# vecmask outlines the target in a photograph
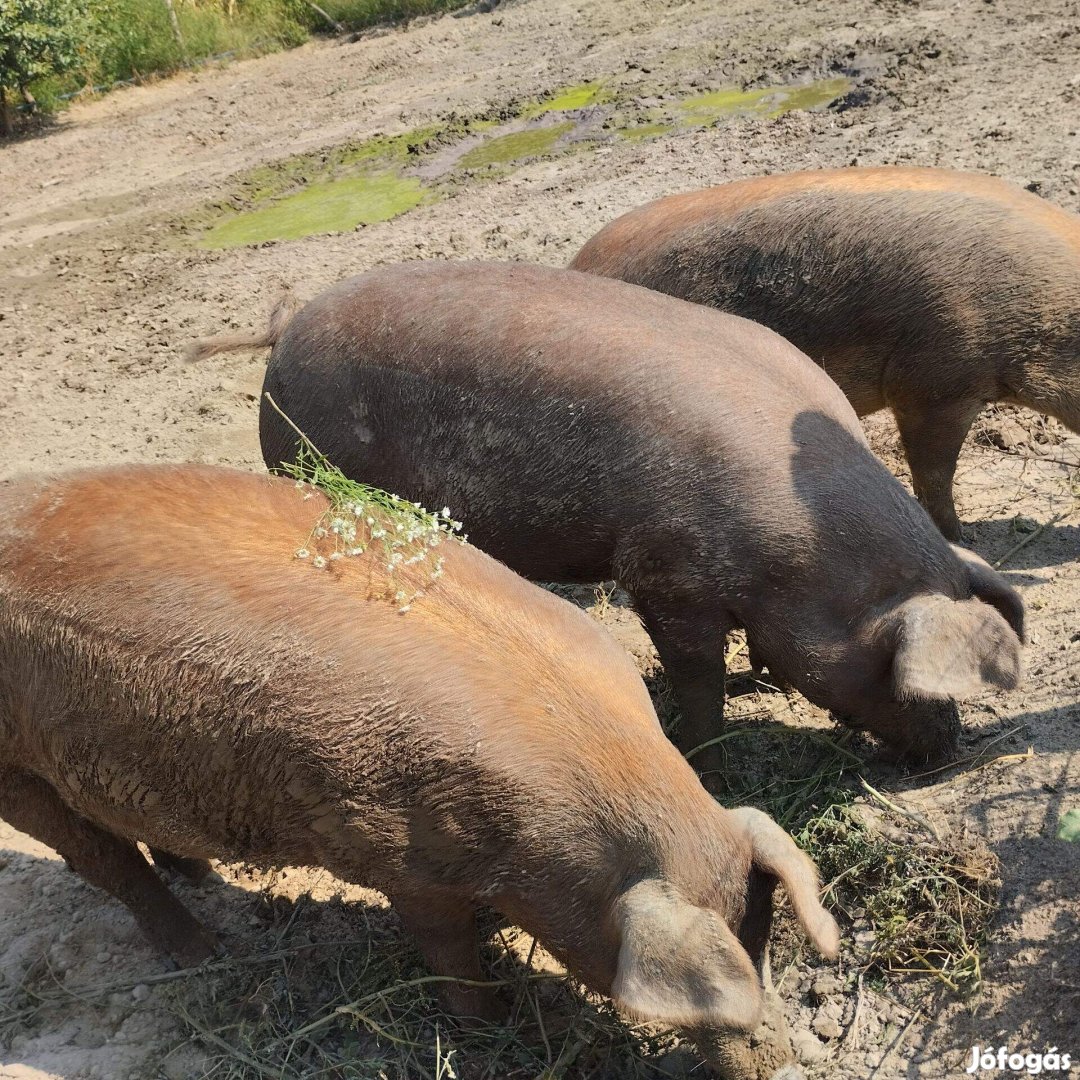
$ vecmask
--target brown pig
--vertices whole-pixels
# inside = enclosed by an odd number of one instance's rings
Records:
[[[387,894],[435,973],[482,980],[474,915],[488,904],[530,931],[587,984],[636,1016],[684,1028],[725,1062],[723,1033],[755,1028],[763,1008],[756,964],[769,933],[772,887],[781,881],[804,928],[822,953],[836,955],[837,927],[818,902],[815,868],[782,830],[760,810],[722,810],[662,733],[645,687],[628,658],[607,633],[572,605],[521,579],[475,548],[444,539],[439,580],[429,560],[388,571],[383,544],[336,559],[316,550],[298,559],[327,501],[291,481],[205,466],[144,466],[79,472],[56,480],[27,479],[0,489],[0,816],[57,850],[80,875],[124,902],[152,942],[182,964],[196,964],[215,953],[216,941],[175,898],[135,846],[143,840],[169,864],[198,871],[210,856],[268,865],[312,865]],[[454,1012],[487,1017],[497,1010],[489,989],[449,983],[443,1001]],[[393,520],[373,510],[375,528],[393,528]],[[762,1071],[750,1066],[728,1074],[755,1077]]]
[[[945,757],[953,751],[957,725],[955,700],[987,686],[1012,687],[1019,674],[1022,604],[1017,594],[981,560],[964,558],[946,542],[916,501],[870,452],[850,404],[823,371],[777,334],[755,323],[627,284],[570,271],[511,264],[432,262],[382,268],[341,283],[256,338],[214,340],[196,347],[196,356],[244,344],[274,344],[264,385],[278,405],[345,473],[437,508],[449,503],[480,547],[524,575],[540,581],[587,582],[615,577],[629,591],[680,698],[679,743],[686,753],[716,737],[725,699],[724,640],[731,628],[745,627],[757,660],[809,698],[920,761]],[[270,468],[295,456],[297,435],[264,399],[261,417],[261,449]],[[715,744],[693,759],[704,772],[720,764]]]
[[[813,171],[757,178],[657,200],[616,219],[585,244],[572,263],[574,269],[617,278],[759,321],[782,334],[826,369],[860,416],[888,407],[894,412],[911,471],[915,493],[949,540],[961,537],[951,489],[958,455],[973,420],[988,402],[1013,402],[1050,414],[1080,432],[1080,218],[999,179],[941,169],[886,167]]]

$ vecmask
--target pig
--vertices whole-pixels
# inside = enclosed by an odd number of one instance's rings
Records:
[[[616,278],[756,320],[778,331],[825,368],[861,416],[889,407],[896,419],[917,496],[948,540],[963,539],[954,503],[953,480],[959,451],[975,418],[988,402],[1011,402],[1050,414],[1080,432],[1080,218],[1028,192],[990,176],[927,168],[883,167],[810,171],[749,179],[653,201],[613,221],[588,241],[570,264],[577,270]]]
[[[789,1066],[790,1044],[756,1046],[748,1065],[726,1036],[756,1027],[764,997],[757,969],[768,937],[774,886],[781,881],[806,934],[827,957],[838,953],[838,927],[819,902],[815,867],[771,818],[754,808],[722,809],[663,734],[644,684],[629,659],[602,628],[574,606],[523,580],[474,547],[443,539],[441,577],[423,560],[388,571],[386,551],[359,517],[361,554],[322,549],[310,537],[328,501],[291,480],[208,466],[158,465],[85,470],[53,479],[21,479],[0,490],[0,817],[58,851],[78,874],[123,902],[152,943],[182,965],[196,965],[219,952],[217,940],[176,899],[135,845],[143,840],[159,862],[200,875],[212,856],[261,866],[312,865],[386,894],[436,974],[481,982],[475,912],[488,904],[535,935],[584,982],[634,1016],[680,1027],[716,1055],[726,1075],[753,1080]],[[493,989],[451,982],[441,985],[443,1004],[455,1014],[484,1018],[500,1014]],[[394,528],[394,516],[374,511],[373,528]]]
[[[1011,688],[1019,678],[1024,608],[1017,592],[984,562],[947,544],[919,504],[870,452],[854,411],[824,371],[773,331],[755,323],[636,286],[568,270],[515,264],[430,262],[380,268],[332,287],[290,317],[278,311],[263,334],[195,343],[193,359],[242,345],[272,345],[259,420],[263,457],[271,469],[293,460],[301,441],[285,414],[345,473],[431,506],[453,506],[476,544],[521,574],[544,582],[591,582],[614,578],[628,591],[674,687],[681,709],[677,743],[711,782],[722,761],[716,740],[725,704],[725,635],[744,627],[756,662],[850,724],[879,736],[896,754],[936,763],[955,753],[958,700],[988,686]]]

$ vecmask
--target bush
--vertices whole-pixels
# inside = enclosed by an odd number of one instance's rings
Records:
[[[330,30],[322,9],[336,25],[353,31],[381,23],[448,11],[464,6],[469,0],[297,0],[172,0],[171,9],[168,0],[0,0],[0,86],[8,95],[23,92],[46,108],[59,106],[64,99],[87,87],[109,87],[116,82],[172,72],[219,55],[253,55],[303,43],[310,33]]]
[[[84,50],[91,36],[89,18],[84,0],[0,0],[0,132],[10,134],[12,125],[11,100],[14,95],[21,94],[31,102],[30,85],[36,80],[75,68],[84,59]]]

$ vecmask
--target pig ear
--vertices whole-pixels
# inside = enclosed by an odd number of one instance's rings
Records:
[[[1018,684],[1021,670],[1020,642],[1016,633],[996,609],[978,600],[956,601],[942,595],[924,595],[907,600],[892,616],[897,641],[893,664],[894,691],[899,699],[964,699],[989,685],[1011,690]]]
[[[765,813],[751,807],[740,807],[729,812],[738,822],[751,845],[753,862],[761,870],[779,879],[787,894],[797,918],[816,949],[828,959],[835,959],[839,952],[839,930],[835,921],[820,903],[817,869],[812,860],[798,848],[790,836]]]
[[[764,996],[759,980],[747,953],[718,913],[689,904],[670,883],[648,878],[627,889],[616,901],[615,914],[621,937],[616,976],[612,986],[612,997],[618,1006],[641,1019],[679,1027],[708,1026],[750,1031],[760,1023]]]
[[[1024,621],[1024,605],[1019,592],[1010,585],[1007,580],[979,556],[963,547],[952,544],[953,551],[965,565],[973,595],[996,609],[1009,624],[1021,642],[1025,642]]]

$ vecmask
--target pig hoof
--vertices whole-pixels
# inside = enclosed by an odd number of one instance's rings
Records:
[[[223,957],[226,953],[224,946],[215,935],[200,927],[198,930],[184,935],[182,939],[177,935],[162,943],[162,950],[179,968],[193,968],[211,960]]]
[[[473,1029],[490,1026],[499,1026],[507,1023],[509,1011],[491,988],[461,987],[453,991],[444,992],[443,1006],[455,1024],[463,1029]]]
[[[954,543],[963,543],[966,539],[965,534],[965,530],[957,518],[953,517],[939,519],[935,516],[935,523],[940,531],[947,540]]]
[[[150,852],[155,865],[160,869],[169,873],[179,875],[194,883],[200,883],[213,872],[209,862],[204,859],[179,856],[174,855],[162,849],[150,848]]]

